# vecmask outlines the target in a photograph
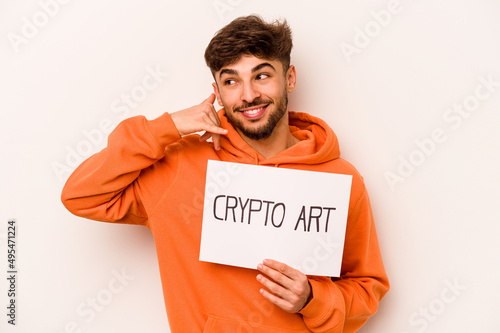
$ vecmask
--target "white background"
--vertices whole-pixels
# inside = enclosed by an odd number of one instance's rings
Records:
[[[214,33],[237,16],[260,12],[266,19],[286,17],[294,32],[293,64],[297,67],[298,87],[290,98],[290,110],[309,112],[326,120],[338,135],[343,157],[355,165],[364,177],[371,197],[381,248],[392,288],[381,304],[378,313],[359,332],[409,333],[418,332],[499,332],[500,214],[498,210],[500,181],[498,174],[500,163],[500,86],[459,124],[442,119],[451,106],[472,100],[481,76],[500,83],[500,2],[491,0],[461,1],[402,0],[383,28],[371,13],[388,9],[388,1],[274,1],[254,0],[138,1],[70,1],[48,18],[38,1],[5,1],[0,1],[0,108],[1,112],[0,257],[2,272],[6,272],[6,235],[8,218],[18,220],[18,273],[17,326],[6,324],[7,280],[0,273],[0,332],[65,332],[65,326],[77,325],[75,332],[168,332],[153,239],[147,228],[92,222],[70,215],[60,203],[59,195],[67,174],[58,177],[52,166],[65,164],[70,149],[89,147],[83,131],[97,131],[103,118],[117,123],[121,116],[110,105],[122,96],[138,89],[149,68],[159,68],[168,74],[128,115],[143,114],[150,118],[197,104],[211,94],[211,76],[203,61],[203,51]],[[391,188],[384,175],[388,172],[396,174],[402,159],[410,159],[419,163]],[[435,129],[439,127],[447,138],[423,155],[414,140],[428,140]],[[121,285],[121,292],[111,293],[109,283],[115,283],[114,270],[134,278]],[[342,42],[357,47],[359,52],[347,57],[341,49]],[[368,46],[360,44],[360,30],[371,28]],[[89,302],[100,296],[99,312],[89,313]],[[106,143],[96,135],[90,150],[97,152]],[[41,26],[28,33],[25,27],[27,19]],[[16,47],[10,40],[14,34],[26,40]],[[460,289],[449,290],[449,284],[460,284]],[[86,316],[77,313],[77,309],[87,309]]]

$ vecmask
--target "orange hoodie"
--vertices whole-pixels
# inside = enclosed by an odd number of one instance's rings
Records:
[[[384,270],[368,197],[362,178],[351,164],[341,159],[336,136],[326,123],[319,119],[304,113],[290,112],[290,131],[302,141],[267,160],[243,141],[220,110],[219,115],[223,127],[229,130],[228,136],[221,136],[221,149],[217,152],[211,143],[200,142],[197,134],[181,138],[169,114],[165,114],[153,120],[140,116],[125,120],[109,135],[108,147],[83,162],[69,178],[62,192],[62,200],[67,209],[76,215],[100,221],[146,225],[154,235],[168,319],[172,333],[199,332],[233,333],[238,332],[355,332],[377,310],[378,304],[390,287]],[[353,175],[342,266],[340,278],[309,277],[314,298],[298,313],[290,314],[269,302],[258,293],[262,285],[256,280],[257,270],[229,266],[199,261],[202,217],[207,160],[214,160]]]

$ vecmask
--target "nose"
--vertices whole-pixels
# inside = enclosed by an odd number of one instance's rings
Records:
[[[248,103],[252,103],[256,98],[260,97],[260,93],[256,87],[250,82],[243,85],[241,99],[246,102]]]

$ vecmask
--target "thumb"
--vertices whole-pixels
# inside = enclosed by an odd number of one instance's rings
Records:
[[[208,98],[204,100],[201,104],[205,103],[214,104],[215,100],[215,95],[213,92]]]

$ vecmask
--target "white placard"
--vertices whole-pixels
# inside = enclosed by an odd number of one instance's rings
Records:
[[[340,275],[352,176],[347,175],[250,165],[216,161],[208,161],[200,255],[200,260],[210,262],[255,269],[263,259],[272,259],[280,261],[309,275],[336,276]]]

